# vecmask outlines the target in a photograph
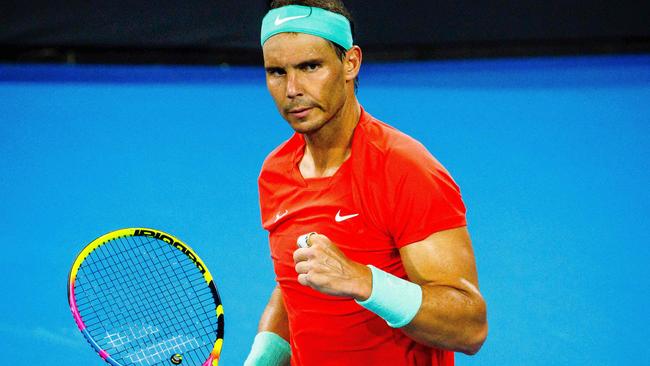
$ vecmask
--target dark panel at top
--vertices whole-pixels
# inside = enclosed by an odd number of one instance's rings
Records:
[[[431,44],[461,42],[483,42],[568,39],[591,39],[635,37],[650,37],[650,1],[635,1],[631,0],[613,1],[596,0],[588,1],[567,0],[489,1],[417,1],[411,0],[370,2],[357,0],[346,1],[358,24],[359,40],[367,44]]]
[[[0,59],[17,61],[52,60],[75,62],[93,62],[256,63],[260,61],[259,28],[261,19],[266,11],[268,0],[237,1],[233,0],[138,1],[24,0],[6,0],[0,3]],[[650,1],[621,0],[617,2],[597,0],[587,2],[574,0],[483,1],[455,0],[436,1],[392,0],[347,0],[347,4],[356,19],[357,42],[366,52],[366,59],[390,59],[567,53],[593,52],[650,51]]]
[[[183,0],[139,1],[117,0],[108,1],[56,0],[4,0],[0,6],[0,44],[17,45],[52,45],[63,46],[185,48],[225,47],[250,48],[258,46],[255,40],[259,37],[258,23],[266,10],[266,3],[262,1],[208,0]]]

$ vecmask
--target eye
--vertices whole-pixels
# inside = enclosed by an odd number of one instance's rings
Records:
[[[266,71],[269,76],[277,77],[281,76],[285,74],[285,72],[283,69],[277,68],[268,68]]]
[[[304,70],[309,71],[316,71],[320,66],[320,64],[316,63],[308,63],[303,66],[303,68]]]

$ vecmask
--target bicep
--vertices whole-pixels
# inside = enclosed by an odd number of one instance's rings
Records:
[[[475,260],[470,237],[466,226],[465,226],[434,233],[421,241],[410,244],[400,248],[400,255],[405,269],[410,280],[421,285],[437,285],[448,286],[471,292],[478,292],[478,281]]]

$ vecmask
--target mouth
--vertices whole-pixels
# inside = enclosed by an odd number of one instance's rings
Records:
[[[311,111],[312,107],[301,107],[297,108],[294,108],[288,111],[288,114],[296,118],[301,119],[305,118],[309,113]]]

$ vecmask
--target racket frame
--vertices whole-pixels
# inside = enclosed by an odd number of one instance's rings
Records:
[[[85,338],[102,359],[113,366],[127,366],[121,364],[111,357],[107,351],[102,349],[89,333],[77,307],[74,288],[76,276],[82,263],[92,252],[109,241],[122,237],[147,236],[155,238],[165,242],[185,254],[197,267],[202,274],[211,291],[216,304],[215,310],[217,317],[218,326],[217,338],[209,357],[201,366],[218,366],[219,358],[223,342],[224,328],[224,313],[220,298],[212,276],[207,267],[197,254],[186,244],[177,238],[165,232],[150,228],[136,227],[116,230],[103,235],[90,242],[77,256],[71,268],[68,279],[68,300],[73,317],[77,326]]]

